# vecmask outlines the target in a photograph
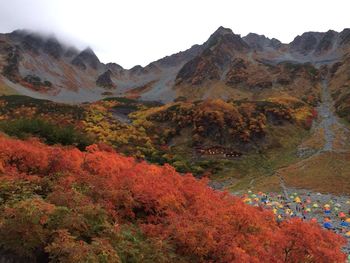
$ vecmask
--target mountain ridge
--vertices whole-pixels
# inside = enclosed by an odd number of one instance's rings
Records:
[[[228,77],[237,74],[232,72],[240,69],[236,68],[238,60],[247,69],[245,74],[253,79],[263,71],[273,76],[257,83],[263,83],[261,87],[273,87],[270,82],[276,82],[275,70],[281,62],[299,64],[310,63],[316,68],[326,64],[338,63],[347,51],[350,41],[350,29],[345,29],[340,32],[330,30],[326,32],[307,32],[298,36],[288,44],[283,44],[279,40],[252,33],[242,37],[228,28],[220,27],[202,44],[197,44],[186,50],[165,57],[150,63],[144,67],[137,65],[130,69],[126,69],[115,63],[102,63],[90,47],[80,50],[61,42],[53,35],[43,36],[32,31],[18,30],[11,33],[0,35],[0,69],[2,73],[0,83],[7,92],[17,93],[60,102],[77,103],[98,100],[108,96],[122,96],[145,100],[153,100],[165,102],[170,102],[179,97],[186,97],[190,99],[198,99],[210,96],[219,85],[223,90],[221,98],[232,98],[232,93],[242,92],[241,88],[234,85],[241,77],[232,82]],[[189,94],[188,84],[191,88],[202,84],[201,94],[192,98]],[[252,87],[249,83],[242,88]]]

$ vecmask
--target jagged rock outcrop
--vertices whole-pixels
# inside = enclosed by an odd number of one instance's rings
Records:
[[[137,65],[135,66],[134,67],[130,69],[130,73],[137,75],[146,73],[145,67],[144,69],[141,65]]]
[[[326,32],[307,32],[301,35],[296,37],[289,45],[289,49],[291,52],[295,52],[305,56],[310,55],[319,57],[324,56],[335,55],[332,53],[337,53],[337,51],[341,51],[340,48],[350,43],[350,34],[349,29],[345,29],[339,33],[333,30],[330,30]]]
[[[264,36],[265,35],[260,35],[253,33],[249,33],[247,36],[243,37],[243,40],[252,48],[256,50],[260,50],[261,51],[267,48],[277,49],[281,47],[282,45],[282,43],[278,40],[274,38],[270,39]]]
[[[44,52],[45,52],[55,58],[58,59],[62,56],[64,51],[62,46],[58,41],[56,38],[49,38],[45,43],[43,47]]]
[[[116,63],[107,63],[106,66],[106,68],[110,70],[115,72],[122,71],[123,69],[123,67]]]
[[[14,82],[17,82],[19,78],[19,72],[18,68],[20,57],[19,50],[18,46],[10,47],[12,46],[6,46],[3,51],[4,51],[6,58],[6,63],[3,68],[2,73],[5,77]]]
[[[297,36],[290,44],[290,50],[293,51],[306,55],[312,51],[316,49],[318,43],[322,37],[322,33],[312,32],[307,32],[299,36]]]
[[[210,37],[207,42],[203,44],[204,48],[202,52],[197,56],[185,64],[183,68],[179,72],[176,78],[176,84],[187,83],[187,84],[196,85],[202,84],[205,80],[220,80],[221,76],[226,66],[231,63],[237,53],[242,53],[247,52],[250,48],[246,42],[244,42],[240,36],[233,33],[232,30],[226,28],[220,27]]]
[[[239,36],[241,35],[234,34],[231,29],[227,28],[225,28],[221,26],[212,34],[208,40],[204,45],[206,49],[211,48],[225,48],[229,50],[236,51],[244,51],[249,49],[250,48],[246,42]]]
[[[339,44],[342,45],[346,45],[350,44],[350,29],[348,28],[346,29],[344,29],[341,33],[340,31],[339,37],[340,39]]]
[[[31,33],[30,34],[24,35],[21,42],[21,45],[25,50],[30,51],[36,54],[38,54],[40,49],[42,48],[44,44],[44,40],[38,35]]]
[[[106,71],[98,77],[96,81],[96,85],[101,87],[108,88],[115,88],[116,86],[113,82],[111,78],[112,73],[111,70],[108,70]]]
[[[154,64],[163,67],[172,67],[180,65],[192,59],[201,53],[203,49],[203,45],[193,45],[192,47],[187,50],[179,52],[163,58],[154,62],[150,63],[150,65]]]
[[[81,52],[72,60],[72,64],[78,67],[83,70],[84,70],[89,66],[94,69],[96,70],[99,66],[101,64],[98,58],[95,54],[91,48],[87,48]]]
[[[74,47],[70,47],[66,49],[64,53],[64,56],[68,58],[76,57],[79,53],[79,51]]]
[[[324,34],[322,38],[319,42],[316,48],[315,53],[315,54],[319,55],[330,50],[336,43],[336,39],[338,35],[338,33],[332,30],[330,30]]]

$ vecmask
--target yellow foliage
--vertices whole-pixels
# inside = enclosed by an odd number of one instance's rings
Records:
[[[301,123],[305,122],[308,118],[312,117],[312,115],[311,108],[306,106],[295,109],[292,113],[292,114],[297,123]]]

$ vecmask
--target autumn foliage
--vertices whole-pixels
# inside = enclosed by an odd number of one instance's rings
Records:
[[[96,145],[88,146],[86,153],[73,148],[47,146],[35,140],[21,141],[7,138],[2,136],[0,140],[0,158],[2,168],[0,178],[0,244],[1,250],[32,260],[40,258],[44,262],[223,262],[344,262],[345,256],[340,250],[345,240],[331,232],[323,231],[315,224],[293,220],[277,224],[271,212],[245,205],[238,199],[227,193],[215,191],[206,186],[206,181],[198,181],[191,174],[179,175],[172,167],[152,165],[119,155],[110,148]]]

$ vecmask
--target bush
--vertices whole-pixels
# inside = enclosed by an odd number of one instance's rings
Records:
[[[11,136],[14,136],[18,138],[23,139],[33,136],[38,137],[44,139],[47,144],[52,145],[56,144],[69,145],[74,145],[83,150],[88,145],[92,144],[92,139],[86,135],[78,131],[72,126],[67,126],[61,127],[55,124],[46,121],[41,119],[18,119],[9,121],[5,120],[0,122],[0,130]]]
[[[62,174],[47,196],[31,197],[31,189],[20,188],[17,192],[30,193],[27,199],[17,198],[14,203],[10,200],[0,207],[0,248],[12,254],[28,258],[27,262],[48,262],[38,259],[41,254],[54,262],[260,262],[345,262],[345,255],[341,250],[346,240],[330,231],[323,230],[316,224],[304,222],[300,220],[287,220],[278,225],[272,212],[246,205],[239,199],[227,193],[215,191],[207,186],[207,180],[196,180],[191,174],[181,175],[168,165],[158,166],[136,161],[132,158],[124,157],[112,151],[106,151],[95,145],[88,146],[85,153],[76,149],[45,145],[37,141],[28,141],[24,142],[0,136],[0,156],[4,171],[1,180],[27,180],[39,185],[45,179],[57,174]],[[35,170],[35,176],[30,172]]]

